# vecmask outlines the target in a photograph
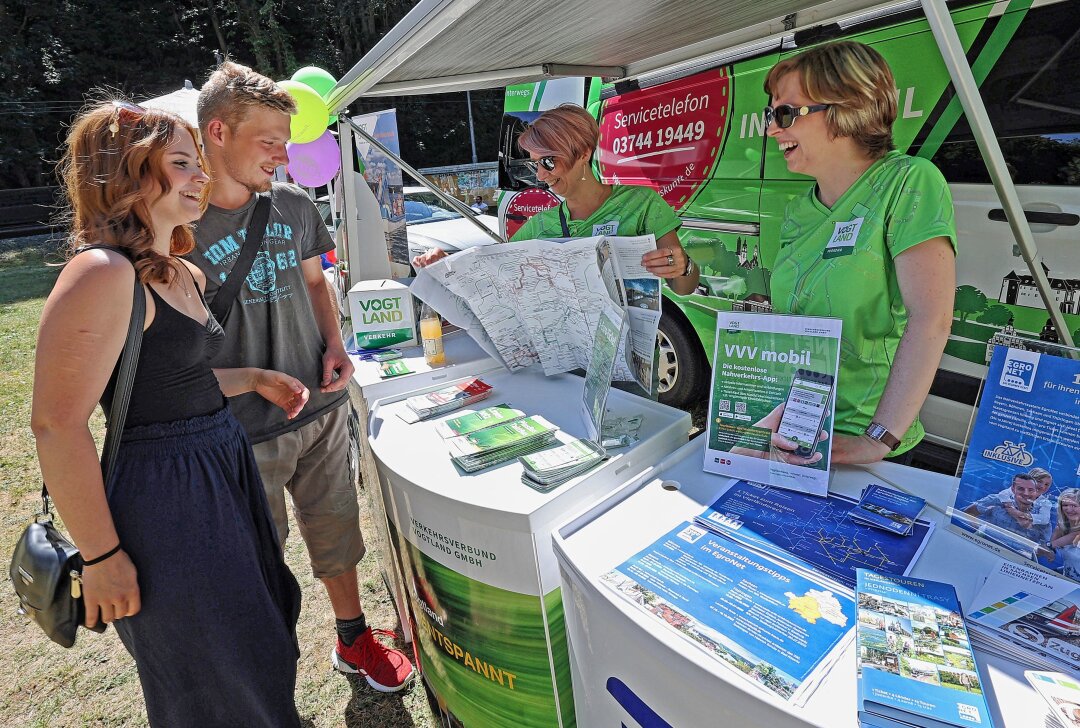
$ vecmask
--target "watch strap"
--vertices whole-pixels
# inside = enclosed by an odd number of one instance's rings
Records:
[[[900,444],[900,439],[893,435],[889,430],[879,423],[872,421],[865,430],[864,434],[871,439],[882,443],[889,447],[890,451],[895,450]]]

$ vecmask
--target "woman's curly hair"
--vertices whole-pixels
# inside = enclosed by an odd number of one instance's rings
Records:
[[[141,109],[118,99],[91,103],[74,120],[67,136],[65,150],[58,169],[69,207],[67,218],[70,229],[67,253],[69,258],[82,246],[93,244],[112,245],[129,251],[140,281],[171,283],[178,270],[175,262],[153,250],[153,225],[150,210],[152,203],[169,192],[170,188],[163,166],[163,158],[167,148],[178,135],[187,133],[198,139],[195,128],[174,113],[151,108]],[[194,235],[189,225],[180,225],[173,230],[170,246],[171,255],[183,255],[194,249]],[[208,184],[202,187],[200,206],[204,211],[210,194]],[[196,143],[202,169],[209,170]]]

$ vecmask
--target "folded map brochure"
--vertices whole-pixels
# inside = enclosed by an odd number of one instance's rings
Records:
[[[520,410],[515,409],[506,404],[498,404],[473,412],[464,413],[458,416],[436,423],[434,428],[439,436],[445,439],[468,434],[480,430],[490,427],[511,422],[522,418],[526,415]]]
[[[973,639],[990,650],[1033,666],[1048,669],[1063,669],[1072,674],[1080,672],[1080,586],[1071,581],[1031,567],[1009,561],[1002,561],[990,573],[968,608],[968,620]]]
[[[920,520],[915,523],[910,538],[856,523],[848,516],[858,503],[854,499],[835,494],[823,498],[795,491],[738,480],[718,497],[713,504],[694,520],[699,524],[804,571],[822,575],[849,590],[855,589],[857,568],[868,568],[883,574],[904,575],[913,567],[933,531],[933,523]]]
[[[1080,679],[1075,674],[1071,676],[1058,672],[1025,671],[1025,677],[1050,707],[1053,715],[1064,728],[1080,728]]]
[[[925,505],[925,499],[876,484],[870,484],[863,490],[859,503],[850,513],[850,518],[859,523],[902,535],[909,535],[917,517]]]
[[[653,235],[630,237],[592,237],[559,242],[544,240],[519,241],[512,245],[475,246],[420,269],[409,291],[467,332],[483,350],[513,372],[540,362],[546,375],[587,368],[601,311],[612,301],[625,311],[630,335],[620,342],[614,373],[615,381],[635,381],[650,393],[654,391],[653,376],[655,345],[662,305],[661,280],[641,265],[642,255],[657,248]]]
[[[407,407],[416,414],[419,419],[425,419],[466,406],[484,399],[490,394],[492,387],[478,378],[473,378],[458,382],[438,390],[411,397],[406,400]]]
[[[413,373],[404,360],[398,359],[379,363],[379,376],[382,378],[389,378]]]
[[[608,456],[602,447],[591,441],[583,439],[575,439],[557,447],[537,452],[519,458],[523,466],[522,481],[527,485],[543,492],[553,489],[606,460]]]
[[[685,521],[599,579],[627,602],[627,609],[642,610],[653,623],[674,631],[690,644],[747,681],[790,705],[802,705],[840,655],[852,636],[856,613],[854,598],[817,577],[792,570],[787,565]]]
[[[858,569],[856,597],[858,609],[857,635],[858,717],[861,728],[895,728],[899,726],[916,726],[929,728],[988,727],[993,725],[985,696],[984,682],[976,664],[959,602],[952,585],[910,577],[888,576],[864,569]]]
[[[447,443],[453,462],[467,472],[477,471],[547,447],[553,440],[558,428],[539,416],[531,416],[505,424],[490,427],[457,437],[447,439]]]

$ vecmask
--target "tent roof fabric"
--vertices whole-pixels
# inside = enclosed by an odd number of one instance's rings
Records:
[[[773,38],[778,42],[781,34],[887,5],[879,0],[423,0],[342,78],[327,100],[332,110],[340,110],[360,96],[424,94],[505,86],[559,76],[601,75],[625,78],[678,64],[710,52]]]

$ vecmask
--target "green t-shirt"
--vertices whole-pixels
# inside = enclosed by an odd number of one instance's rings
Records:
[[[559,238],[565,237],[559,215],[560,208],[566,220],[571,237],[587,237],[600,235],[617,236],[631,236],[653,234],[657,239],[679,227],[680,221],[672,208],[652,188],[626,185],[614,185],[610,197],[586,220],[573,220],[564,201],[557,206],[535,214],[512,236],[511,241]]]
[[[860,435],[872,420],[886,384],[895,353],[907,321],[893,259],[907,249],[935,237],[947,237],[956,250],[956,232],[951,195],[943,176],[931,162],[893,151],[873,164],[829,210],[819,201],[814,188],[789,203],[780,232],[780,250],[774,264],[770,282],[773,305],[777,312],[839,318],[843,320],[839,374],[836,397],[835,430],[843,434]],[[921,440],[925,431],[917,418],[902,438],[897,454],[908,450]]]

